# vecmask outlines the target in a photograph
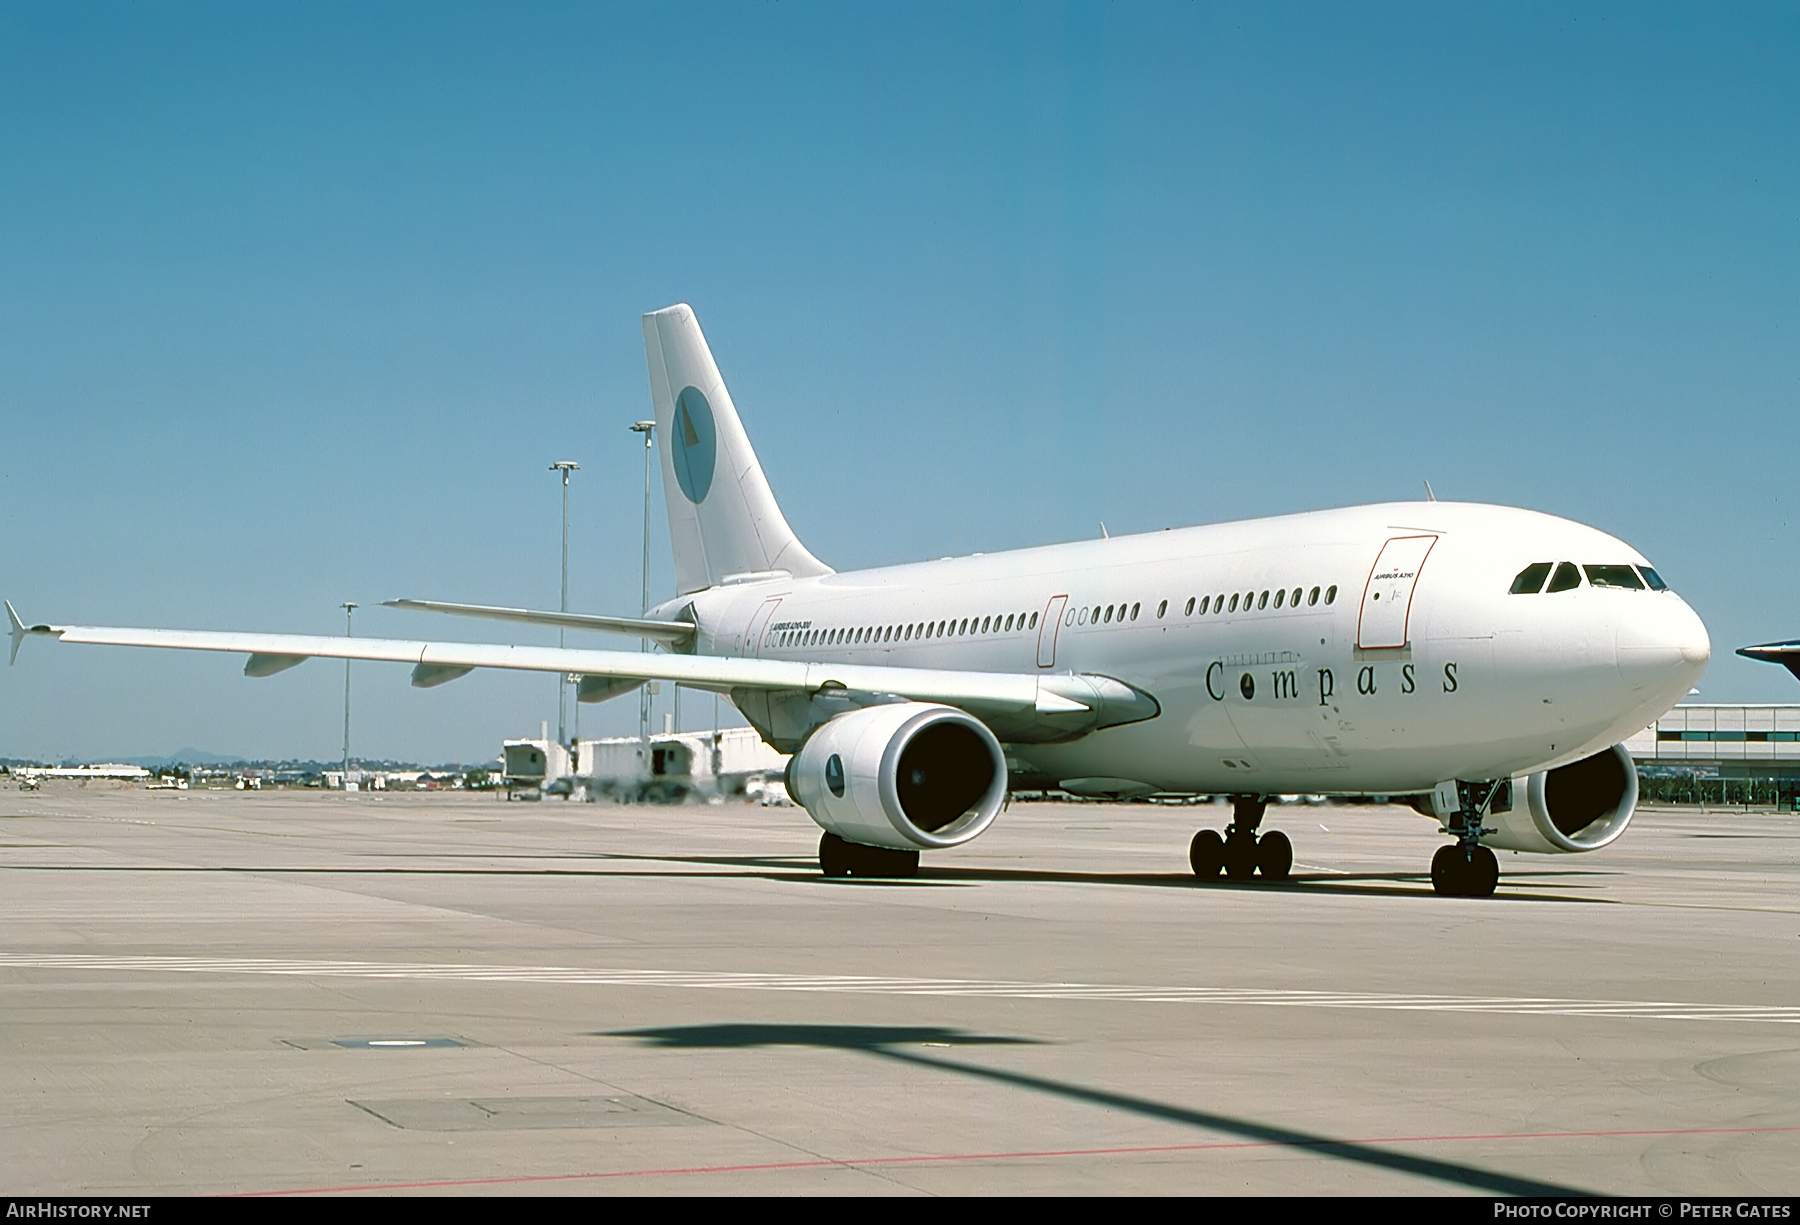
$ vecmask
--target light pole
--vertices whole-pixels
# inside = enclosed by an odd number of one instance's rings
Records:
[[[644,438],[644,508],[642,562],[642,579],[640,615],[648,615],[648,571],[650,552],[650,470],[655,424],[654,420],[641,420],[630,426],[632,432],[641,433]],[[640,772],[647,775],[649,753],[650,687],[647,682],[640,690]],[[640,639],[640,651],[649,651],[649,643],[647,639]]]
[[[342,785],[347,792],[349,785],[350,736],[351,716],[351,659],[345,658],[344,732],[342,768],[343,772]],[[344,602],[342,606],[346,613],[346,638],[353,637],[353,611],[358,605],[354,602]]]
[[[569,518],[568,507],[570,472],[579,469],[579,464],[571,460],[562,460],[552,464],[549,470],[561,472],[562,494],[562,547],[561,570],[561,598],[559,610],[565,614],[568,610],[568,560]],[[566,724],[566,703],[568,676],[567,672],[558,672],[558,743],[567,747]],[[559,626],[559,648],[566,646],[566,629]]]

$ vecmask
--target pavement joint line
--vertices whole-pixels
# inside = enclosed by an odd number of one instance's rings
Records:
[[[1320,1141],[1264,1140],[1031,1151],[911,1155],[854,1159],[831,1159],[487,1178],[366,1184],[224,1193],[220,1198],[262,1198],[562,1182],[826,1169],[854,1170],[867,1167],[1011,1161],[1114,1156],[1146,1156],[1276,1148],[1303,1148],[1335,1144],[1359,1146],[1579,1139],[1615,1139],[1800,1133],[1800,1127],[1744,1127],[1630,1130],[1601,1130],[1453,1135],[1420,1135]]]
[[[1664,1002],[1210,987],[1165,987],[1021,981],[661,970],[620,970],[561,967],[202,957],[0,953],[0,969],[272,975],[276,976],[650,987],[699,990],[747,990],[954,997],[1333,1008],[1666,1020],[1758,1022],[1800,1024],[1800,1006]]]

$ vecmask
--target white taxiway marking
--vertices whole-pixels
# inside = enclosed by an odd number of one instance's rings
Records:
[[[0,969],[270,975],[309,978],[348,978],[645,987],[698,990],[742,990],[1298,1007],[1603,1017],[1626,1019],[1800,1023],[1800,1006],[1722,1004],[1255,989],[1124,986],[1070,983],[656,970],[614,970],[559,967],[62,954],[0,954]]]

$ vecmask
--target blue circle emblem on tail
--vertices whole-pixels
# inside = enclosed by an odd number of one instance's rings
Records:
[[[680,489],[690,502],[699,504],[706,498],[713,478],[716,454],[716,437],[714,419],[709,403],[697,388],[690,386],[682,391],[676,402],[669,443],[672,463]]]

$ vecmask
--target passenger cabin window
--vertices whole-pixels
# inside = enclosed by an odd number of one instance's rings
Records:
[[[1206,597],[1201,599],[1199,608],[1199,612],[1203,615],[1207,612],[1210,597]],[[1189,611],[1192,612],[1193,608],[1193,602],[1190,598],[1189,605]]]
[[[1239,596],[1235,593],[1233,593],[1230,599],[1229,612],[1236,612],[1239,600]]]
[[[1156,616],[1160,619],[1164,617],[1169,602],[1165,599],[1159,603]]]
[[[1131,608],[1130,615],[1130,619],[1134,621],[1138,618],[1140,608],[1140,604],[1135,601]]]
[[[1320,588],[1316,586],[1310,590],[1307,603],[1309,607],[1313,606],[1317,604],[1320,596]]]
[[[1660,591],[1669,590],[1668,585],[1660,577],[1654,569],[1648,566],[1638,566],[1639,571],[1651,590]]]
[[[1183,615],[1192,615],[1195,607],[1195,599],[1191,597],[1187,600]],[[1204,612],[1204,607],[1202,607],[1202,612]]]
[[[1547,593],[1555,593],[1570,590],[1580,586],[1581,580],[1580,572],[1573,563],[1563,562],[1558,565],[1547,587]]]
[[[1286,593],[1284,588],[1275,592],[1275,602],[1274,607],[1279,610],[1283,605]]]
[[[1325,594],[1325,602],[1328,606],[1333,603],[1338,589],[1336,585],[1331,585],[1327,590]]]
[[[1269,600],[1270,592],[1265,589],[1261,594],[1260,600],[1258,601],[1257,608],[1260,610],[1267,608]]]
[[[1585,565],[1584,568],[1589,584],[1594,587],[1621,588],[1631,590],[1643,590],[1643,584],[1635,570],[1630,565]]]
[[[1553,563],[1543,562],[1530,564],[1516,576],[1510,588],[1510,594],[1536,594],[1540,592],[1553,567]]]
[[[1030,615],[1030,620],[1028,628],[1034,629],[1037,627],[1038,617],[1038,613],[1034,612]]]

